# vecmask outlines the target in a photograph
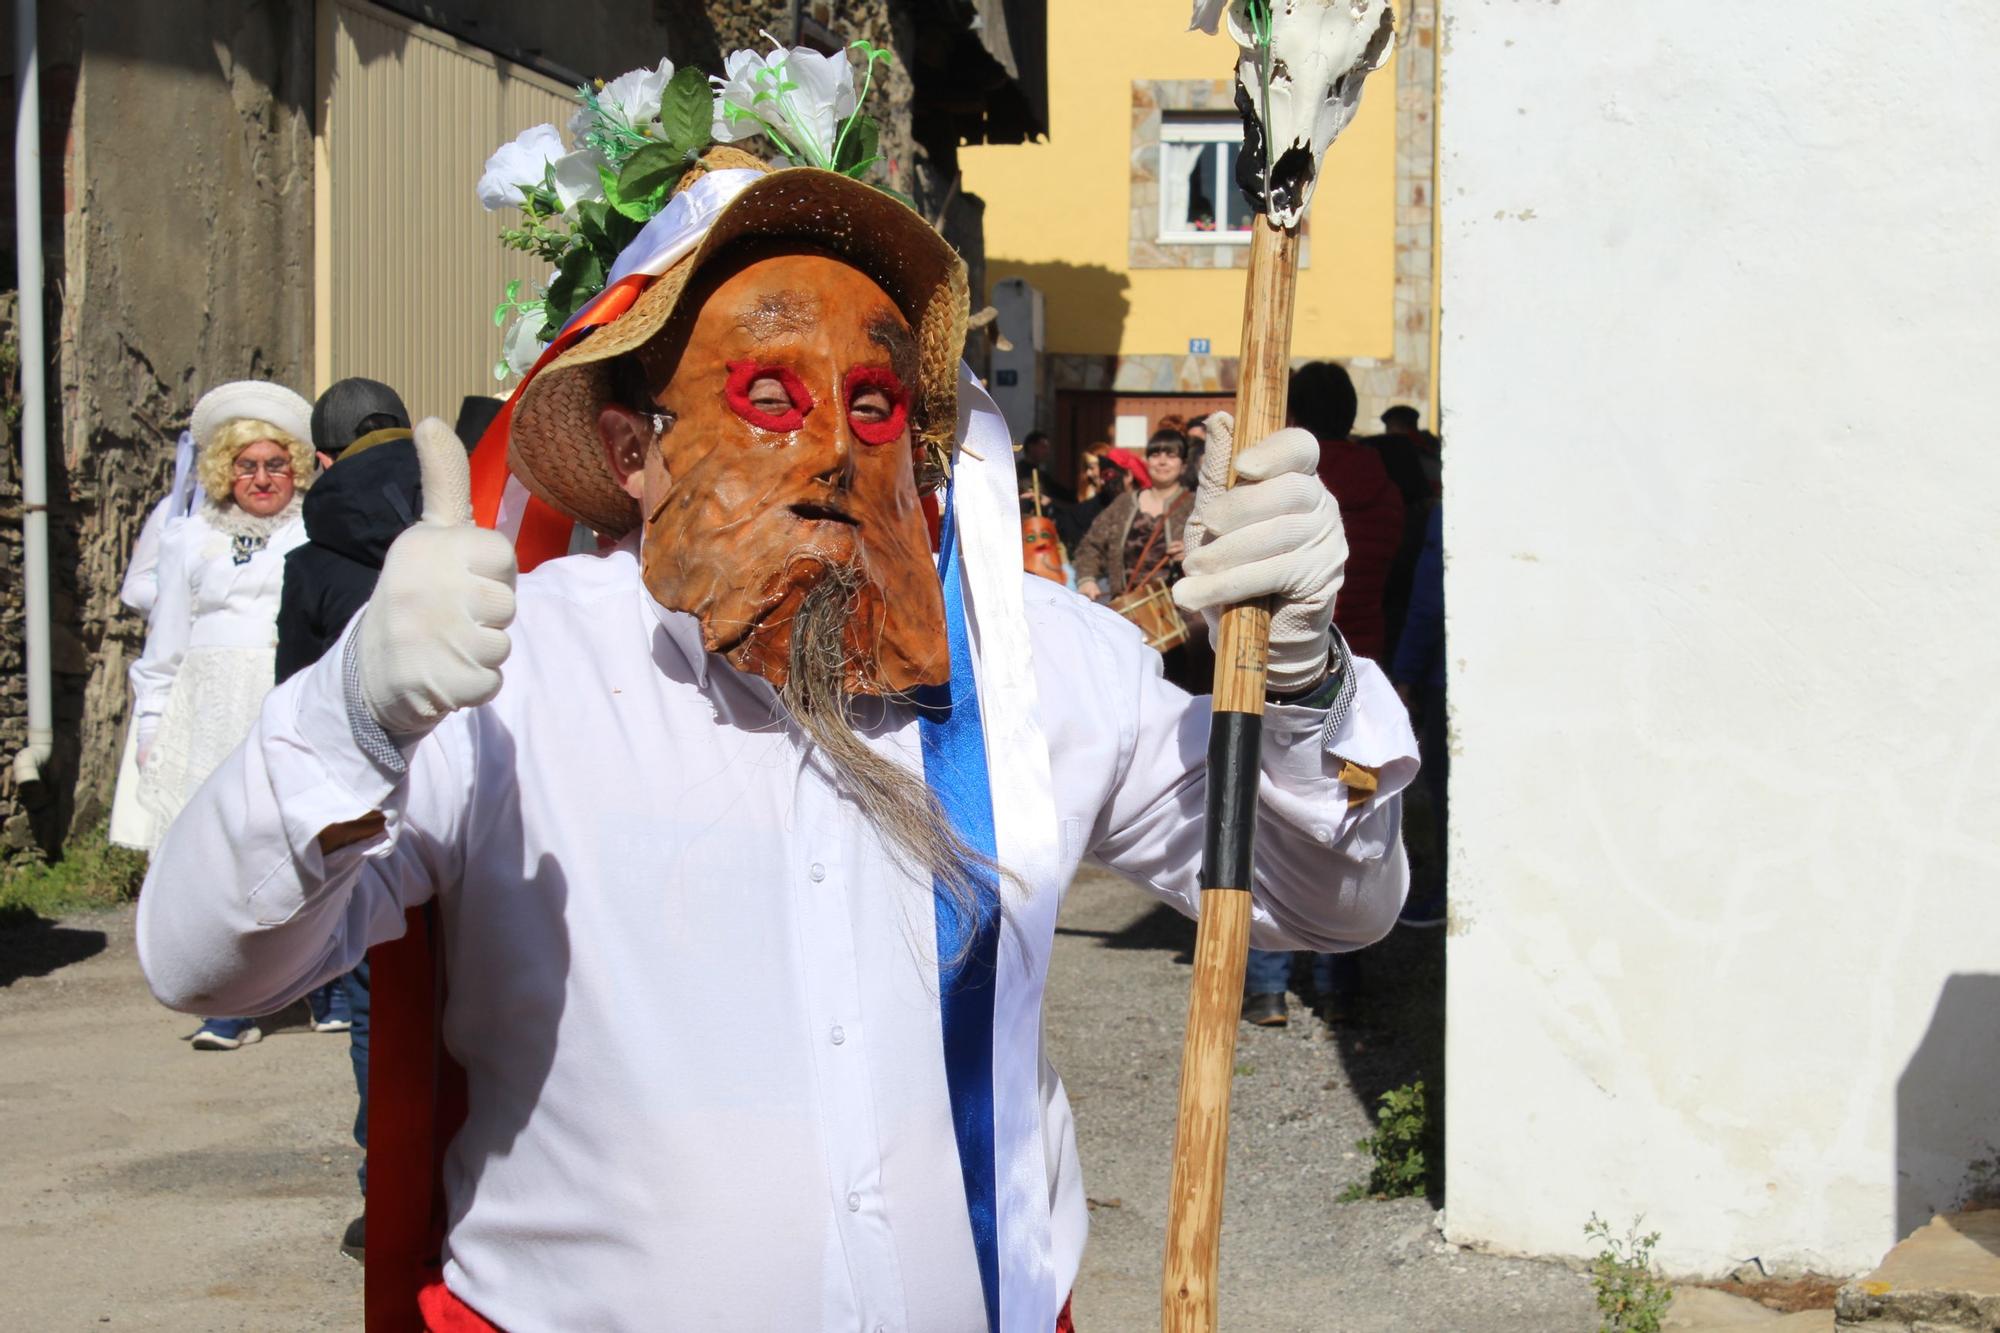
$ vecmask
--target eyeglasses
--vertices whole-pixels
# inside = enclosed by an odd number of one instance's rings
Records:
[[[235,476],[240,479],[252,479],[261,472],[274,478],[289,476],[293,470],[291,461],[283,459],[266,461],[249,461],[239,460],[234,465]]]

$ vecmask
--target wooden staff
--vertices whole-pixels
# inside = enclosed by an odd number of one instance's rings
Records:
[[[1201,899],[1182,1064],[1163,1282],[1162,1327],[1168,1333],[1206,1333],[1215,1328],[1228,1121],[1251,916],[1251,878],[1270,616],[1267,602],[1229,607],[1220,618],[1208,763],[1206,830]],[[1253,222],[1229,483],[1235,485],[1235,451],[1284,427],[1299,236],[1259,213]]]

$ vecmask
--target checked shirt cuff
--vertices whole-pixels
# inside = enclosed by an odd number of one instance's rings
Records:
[[[403,751],[373,717],[362,688],[360,676],[359,634],[349,634],[343,651],[342,674],[343,696],[351,734],[360,750],[386,773],[399,780],[408,774],[408,760]]]

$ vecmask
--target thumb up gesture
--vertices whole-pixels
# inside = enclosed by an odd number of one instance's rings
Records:
[[[427,417],[414,428],[414,441],[419,461],[423,504],[422,518],[393,541],[358,631],[359,688],[373,718],[389,736],[401,740],[427,734],[448,712],[485,703],[496,695],[503,681],[499,669],[511,649],[506,629],[515,615],[516,558],[511,543],[501,534],[472,524],[468,460],[462,444],[441,420]]]

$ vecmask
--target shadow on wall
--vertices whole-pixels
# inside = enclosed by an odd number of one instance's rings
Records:
[[[1102,266],[1059,263],[1028,263],[989,255],[986,262],[988,283],[1007,278],[1021,278],[1042,292],[1044,299],[1045,335],[1050,345],[1041,350],[1110,357],[1118,353],[1130,308],[1128,275]]]
[[[1975,1203],[2000,1206],[2000,1123],[2000,975],[1958,974],[1947,979],[1927,1030],[1896,1086],[1896,1239],[1900,1240],[1937,1214]]]

